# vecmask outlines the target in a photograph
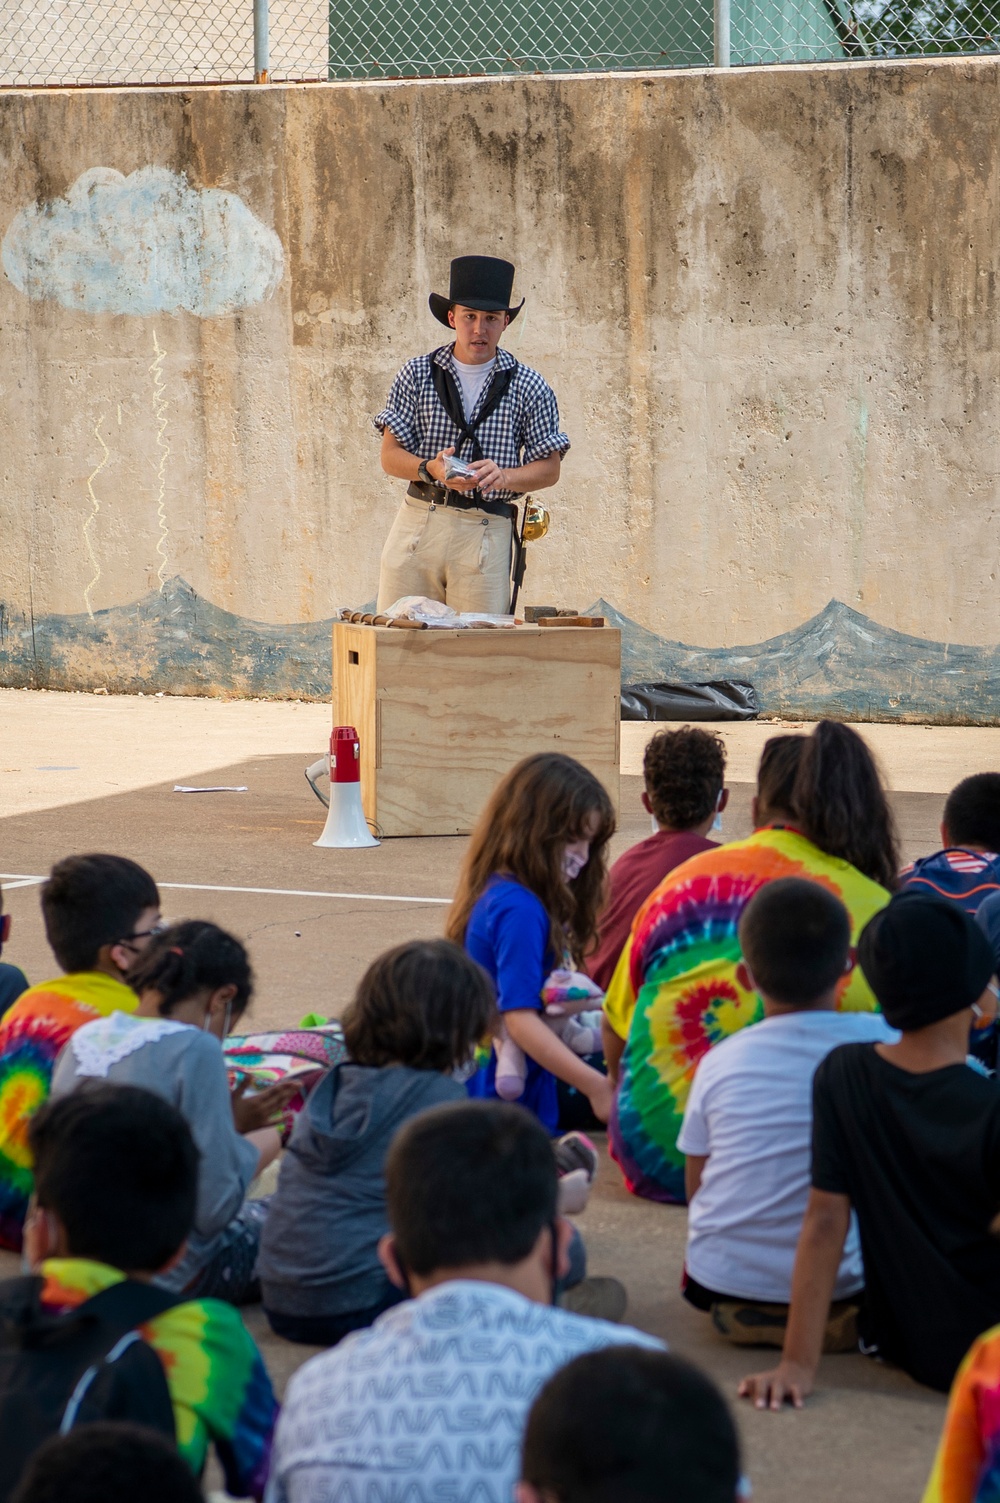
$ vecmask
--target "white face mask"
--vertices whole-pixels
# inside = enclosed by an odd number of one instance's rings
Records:
[[[589,857],[589,852],[585,855],[581,855],[577,852],[567,849],[564,853],[562,861],[562,870],[564,878],[568,882],[574,880],[588,863]]]
[[[232,1002],[231,998],[226,1005],[226,1009],[223,1029],[221,1037],[223,1042],[228,1036],[231,1024]],[[203,1024],[203,1031],[211,1031],[212,1019],[212,1011],[207,1010]]]
[[[651,831],[654,835],[660,833],[660,826],[655,815],[650,814],[650,819]]]
[[[711,833],[716,834],[721,834],[723,826],[722,823],[722,815],[721,804],[724,793],[720,791],[719,797],[717,804],[715,816],[711,828]]]

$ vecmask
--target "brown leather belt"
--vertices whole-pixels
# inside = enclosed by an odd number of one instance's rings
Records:
[[[450,507],[461,510],[475,510],[514,521],[517,516],[517,507],[511,503],[483,497],[479,492],[464,494],[439,486],[418,481],[408,484],[407,495],[437,506]]]

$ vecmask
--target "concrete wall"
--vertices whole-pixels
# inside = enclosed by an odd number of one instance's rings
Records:
[[[158,687],[185,687],[183,646],[171,656],[166,584],[178,575],[231,626],[238,659],[240,622],[310,623],[374,596],[379,552],[402,488],[380,474],[371,422],[401,361],[445,337],[426,309],[427,291],[446,290],[449,256],[479,250],[511,257],[527,306],[507,342],[555,385],[573,447],[550,502],[554,528],[530,553],[527,598],[582,606],[601,596],[654,634],[711,649],[758,641],[799,627],[835,598],[884,627],[935,643],[997,643],[1000,218],[997,61],[985,59],[668,74],[270,87],[0,93],[3,362],[0,366],[0,665],[19,683],[47,618],[66,617],[82,643],[93,616],[152,595],[164,608],[125,674],[120,633],[65,652],[57,682],[143,682],[144,660]]]

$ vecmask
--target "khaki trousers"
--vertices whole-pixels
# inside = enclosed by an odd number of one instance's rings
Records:
[[[381,612],[405,595],[421,595],[443,602],[459,612],[470,611],[504,615],[510,610],[512,522],[507,518],[435,505],[406,497],[391,528],[381,556],[377,609]]]

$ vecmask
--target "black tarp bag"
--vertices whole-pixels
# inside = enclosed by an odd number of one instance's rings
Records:
[[[621,719],[627,721],[731,721],[755,719],[761,712],[754,686],[749,681],[734,680],[693,683],[670,682],[640,683],[624,686],[621,692]]]

